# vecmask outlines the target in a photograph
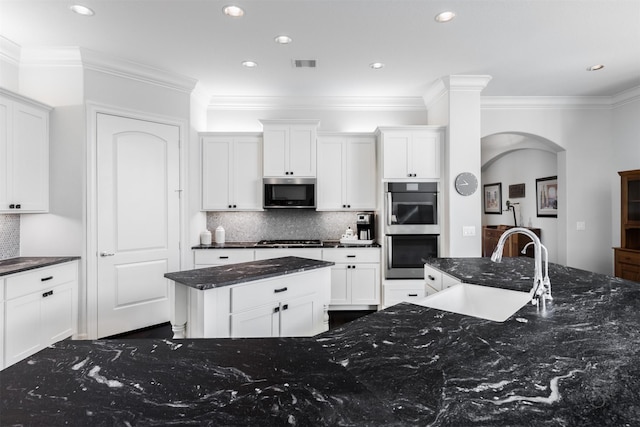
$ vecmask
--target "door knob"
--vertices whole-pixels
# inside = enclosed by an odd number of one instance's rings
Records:
[[[101,257],[105,257],[114,256],[115,254],[111,252],[101,252],[100,255]]]

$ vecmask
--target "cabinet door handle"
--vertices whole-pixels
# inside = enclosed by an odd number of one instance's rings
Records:
[[[14,209],[15,208],[15,204],[10,204],[9,207],[10,209]]]
[[[435,279],[435,277],[431,275],[426,276],[429,278],[427,279],[434,281]]]
[[[54,276],[50,276],[42,278],[41,279],[42,282],[48,281],[54,278],[52,277]]]
[[[280,307],[279,306],[274,308],[274,313],[278,313],[280,311]]]
[[[416,297],[419,295],[416,293],[411,293],[407,295],[410,297]]]
[[[279,293],[287,291],[288,289],[287,287],[283,287],[285,288],[274,289],[274,293]]]
[[[53,295],[53,290],[49,290],[51,291],[45,292],[41,295],[43,296],[41,297],[45,298],[49,296]]]
[[[282,307],[282,310],[287,310],[288,308],[288,304],[284,304]]]
[[[230,257],[228,256],[219,256],[219,259],[227,259]]]
[[[101,257],[105,257],[114,256],[115,254],[116,253],[106,252],[101,252],[100,255]]]

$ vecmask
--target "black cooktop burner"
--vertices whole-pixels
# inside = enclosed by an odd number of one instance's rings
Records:
[[[321,247],[323,243],[319,240],[315,240],[310,239],[306,240],[263,240],[257,243],[256,246],[269,247],[281,247],[285,248],[290,247]]]

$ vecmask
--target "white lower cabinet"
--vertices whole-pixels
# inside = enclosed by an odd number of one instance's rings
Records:
[[[201,249],[199,250],[194,250],[194,269],[218,266],[244,262],[254,261],[254,249]]]
[[[380,248],[333,248],[323,250],[323,260],[337,263],[331,268],[331,299],[330,303],[332,309],[353,309],[359,306],[376,306],[380,304]]]
[[[4,323],[3,346],[4,361],[3,369],[39,351],[47,346],[77,333],[77,293],[78,283],[77,262],[72,262],[38,269],[5,277],[4,285],[5,296],[4,307]]]
[[[424,276],[426,285],[432,288],[436,291],[440,291],[457,284],[461,283],[459,280],[428,265],[425,265],[424,270]]]
[[[385,280],[383,285],[384,291],[383,307],[386,308],[402,302],[408,302],[417,301],[424,298],[429,295],[436,292],[436,290],[426,285],[424,280],[416,280],[411,279],[407,280]]]
[[[281,249],[278,248],[274,249],[255,249],[255,260],[260,260],[277,258],[282,257],[291,256],[319,260],[323,260],[322,249],[318,248],[283,248]]]
[[[264,337],[312,336],[328,330],[328,310],[330,294],[330,268],[320,268],[241,284],[204,290],[189,289],[189,294],[187,336],[191,338]]]

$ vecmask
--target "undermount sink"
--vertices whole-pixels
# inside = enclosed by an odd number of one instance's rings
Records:
[[[523,292],[465,283],[461,283],[448,288],[413,303],[418,305],[499,322],[503,322],[513,315],[531,300],[531,295],[527,292]]]

